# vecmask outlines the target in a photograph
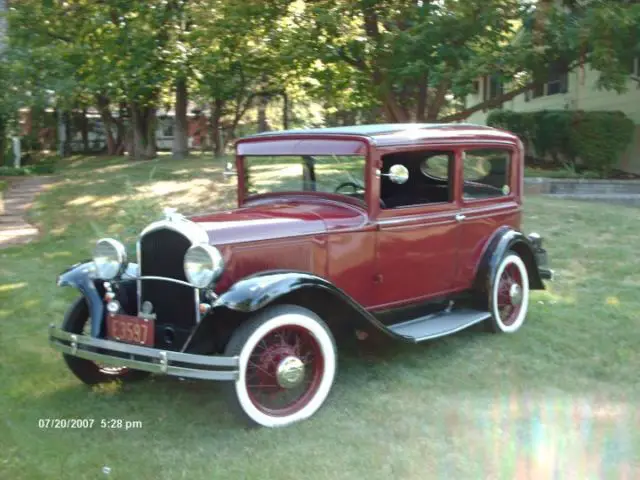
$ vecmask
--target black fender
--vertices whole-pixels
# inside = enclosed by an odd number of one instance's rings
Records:
[[[73,265],[59,275],[57,281],[57,285],[61,287],[69,286],[77,289],[85,298],[87,302],[90,314],[91,326],[91,336],[97,338],[101,338],[103,334],[102,330],[105,307],[103,299],[104,291],[102,284],[102,280],[96,278],[96,273],[93,261],[89,260]],[[123,280],[131,279],[137,275],[137,264],[131,263],[127,267],[126,271],[121,278]]]
[[[310,290],[321,290],[330,294],[333,299],[354,312],[353,318],[354,326],[371,327],[397,340],[407,341],[406,338],[391,331],[372,314],[341,289],[322,277],[305,272],[276,270],[263,272],[245,278],[235,283],[212,304],[212,311],[221,308],[225,308],[237,312],[248,314],[261,310],[280,298],[291,293],[305,289]],[[205,323],[206,317],[201,323]]]
[[[474,290],[485,294],[491,291],[496,272],[500,262],[508,251],[512,250],[518,253],[527,267],[530,289],[540,290],[545,288],[544,284],[541,277],[538,263],[536,257],[536,249],[533,243],[521,232],[506,226],[498,229],[488,241],[478,266],[474,283]]]

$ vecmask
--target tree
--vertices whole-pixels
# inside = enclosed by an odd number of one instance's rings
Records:
[[[191,38],[191,48],[195,53],[192,60],[194,95],[209,106],[210,115],[209,122],[214,156],[221,155],[229,139],[234,137],[237,126],[256,99],[276,93],[282,94],[283,88],[278,76],[281,69],[277,54],[278,48],[274,26],[286,9],[286,1],[263,2],[256,0],[248,0],[242,3],[209,0],[205,2],[196,2],[190,6],[190,16],[193,20]]]
[[[345,75],[338,85],[350,84],[362,99],[370,92],[373,105],[380,105],[387,120],[392,122],[449,120],[460,119],[479,109],[494,106],[544,80],[550,65],[562,61],[569,67],[588,61],[602,71],[602,85],[606,88],[620,88],[623,61],[638,42],[638,6],[629,2],[592,1],[582,8],[578,2],[567,2],[567,9],[555,8],[556,3],[548,0],[536,3],[519,0],[491,0],[480,2],[473,0],[416,1],[374,0],[319,0],[303,2],[294,34],[302,57],[318,59],[322,65],[315,70],[321,79],[327,72]],[[469,93],[474,79],[487,74],[497,75],[512,86],[503,95],[483,104],[475,105],[446,117],[451,95],[461,100]]]

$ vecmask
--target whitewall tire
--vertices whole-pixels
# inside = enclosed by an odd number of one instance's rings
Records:
[[[523,325],[527,314],[529,301],[529,279],[526,265],[518,254],[510,251],[502,259],[491,282],[491,289],[489,297],[489,304],[491,316],[490,323],[491,330],[498,333],[514,333]]]
[[[332,387],[336,373],[337,353],[334,339],[327,325],[316,315],[308,309],[294,305],[278,305],[264,310],[238,328],[233,334],[225,350],[225,355],[239,356],[239,378],[228,386],[228,397],[233,409],[251,425],[267,427],[281,427],[309,418],[323,405]]]

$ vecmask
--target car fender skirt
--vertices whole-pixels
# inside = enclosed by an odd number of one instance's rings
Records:
[[[513,250],[521,257],[527,268],[529,279],[530,288],[541,290],[545,288],[540,273],[540,267],[537,262],[535,246],[523,233],[508,227],[502,227],[495,232],[487,243],[476,272],[474,287],[475,291],[486,292],[491,291],[491,282],[494,277],[501,260],[509,250]]]
[[[262,309],[284,296],[303,289],[327,291],[335,301],[351,308],[355,315],[349,319],[354,321],[354,325],[370,326],[394,339],[405,340],[402,336],[396,334],[390,330],[357,302],[342,290],[323,278],[309,273],[293,271],[277,271],[264,272],[244,278],[236,283],[216,300],[213,306],[215,308],[221,307],[244,313],[251,313]]]

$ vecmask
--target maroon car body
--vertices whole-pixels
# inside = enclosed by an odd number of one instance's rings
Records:
[[[137,246],[138,264],[121,259],[119,242],[106,238],[93,262],[77,265],[60,276],[59,284],[76,286],[83,295],[60,329],[52,326],[50,336],[54,347],[63,351],[72,371],[87,383],[115,378],[126,379],[145,372],[230,381],[234,406],[252,423],[267,426],[285,425],[312,415],[327,396],[335,371],[335,338],[354,336],[362,340],[373,333],[412,343],[446,335],[483,321],[492,331],[512,333],[521,327],[527,312],[529,290],[544,288],[542,280],[551,278],[540,236],[521,233],[524,153],[520,140],[510,133],[486,127],[467,125],[395,124],[267,133],[237,141],[235,168],[225,172],[237,179],[237,209],[185,218],[172,212],[143,231]],[[85,370],[100,361],[123,368],[110,377],[106,371],[97,369],[89,379]],[[270,399],[287,394],[296,398],[281,405],[261,398],[259,389],[269,389]],[[153,331],[153,342],[134,335],[146,322]],[[81,335],[76,317],[88,318],[92,335]],[[110,279],[99,277],[111,267],[119,267]],[[120,325],[123,333],[116,339],[112,330]],[[178,267],[184,259],[184,274]]]

